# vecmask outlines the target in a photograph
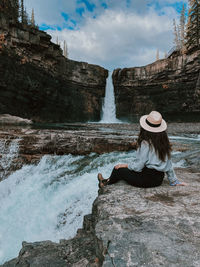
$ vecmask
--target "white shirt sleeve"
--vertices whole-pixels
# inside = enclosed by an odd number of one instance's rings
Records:
[[[175,186],[173,185],[180,184],[180,182],[177,178],[173,167],[172,162],[173,161],[169,160],[170,168],[167,172],[166,170],[167,177],[169,181],[170,185]]]
[[[136,154],[136,160],[135,160],[129,164],[128,163],[128,168],[129,170],[133,170],[140,173],[145,166],[146,161],[147,163],[149,151],[150,147],[149,149],[149,144],[147,142],[143,141],[141,144],[141,147],[137,149]]]

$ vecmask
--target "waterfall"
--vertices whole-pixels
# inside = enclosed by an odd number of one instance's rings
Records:
[[[92,153],[86,156],[75,156],[69,155],[59,156],[45,155],[37,165],[27,165],[11,174],[8,178],[0,182],[0,201],[1,205],[0,220],[0,265],[6,261],[16,257],[22,247],[22,241],[33,242],[37,241],[50,240],[56,242],[64,238],[66,239],[74,237],[78,228],[82,227],[83,219],[84,215],[91,213],[92,208],[92,204],[97,196],[98,189],[97,172],[102,172],[105,177],[109,176],[112,170],[113,166],[121,162],[126,162],[128,158],[133,159],[135,152],[130,152],[112,153],[100,155]]]
[[[22,241],[32,242],[46,240],[50,240],[57,242],[61,239],[66,239],[71,238],[75,235],[78,228],[82,227],[83,217],[85,215],[91,213],[92,204],[97,195],[98,189],[97,173],[102,173],[104,177],[109,177],[114,165],[121,163],[128,163],[134,161],[136,154],[135,150],[128,152],[117,152],[107,153],[100,155],[94,153],[84,156],[77,156],[69,155],[59,156],[45,155],[37,165],[26,165],[13,173],[6,179],[0,182],[0,201],[1,205],[0,220],[0,265],[6,261],[17,256],[22,246]],[[4,150],[10,155],[7,162],[6,157],[1,161],[1,165],[6,166],[10,165],[10,159],[16,158],[18,147],[18,140],[13,140],[6,143],[0,143]],[[191,149],[196,148],[199,143],[199,136],[185,140],[185,137],[174,137],[174,141],[178,141],[182,143],[189,142]],[[185,165],[185,157],[187,157],[187,151],[184,158],[184,152],[174,152],[172,155],[176,162],[175,167],[180,167]]]
[[[109,73],[109,76],[107,80],[106,87],[105,97],[103,102],[102,111],[102,117],[100,123],[120,123],[120,122],[116,117],[116,111],[115,100],[114,89],[112,79],[112,73]]]
[[[19,146],[20,139],[16,139],[12,140],[8,139],[6,140],[0,140],[0,156],[1,154],[0,161],[0,181],[6,178],[6,177],[16,165],[16,160],[18,156]]]

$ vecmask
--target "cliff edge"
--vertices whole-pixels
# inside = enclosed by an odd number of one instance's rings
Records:
[[[152,110],[159,110],[168,119],[174,119],[175,121],[183,119],[183,122],[188,116],[188,121],[192,121],[195,115],[199,119],[200,109],[200,50],[190,51],[187,54],[181,54],[177,52],[165,59],[159,60],[153,63],[143,67],[139,67],[119,69],[114,70],[113,75],[113,80],[115,92],[117,117],[120,119],[128,119],[132,121],[134,120],[135,116],[149,113]]]
[[[13,20],[9,12],[7,13],[3,12],[5,6],[1,6],[0,21],[0,113],[5,113],[29,119],[38,122],[76,122],[96,121],[100,120],[102,102],[105,92],[106,79],[108,75],[108,71],[101,67],[83,62],[79,62],[68,59],[63,56],[60,46],[51,42],[51,36],[35,27],[17,22]]]
[[[61,240],[59,244],[48,241],[43,242],[29,243],[23,242],[23,246],[18,258],[4,264],[3,267],[25,266],[36,267],[46,266],[50,267],[79,266],[83,267],[86,266],[115,266],[119,267],[130,266],[182,266],[195,267],[200,266],[200,234],[199,205],[200,197],[199,193],[200,187],[200,177],[199,173],[194,173],[190,170],[176,169],[177,174],[183,181],[189,184],[185,187],[170,187],[166,180],[161,187],[146,189],[135,188],[122,182],[99,190],[99,195],[93,205],[92,214],[84,217],[83,229],[79,229],[76,237],[70,240]]]

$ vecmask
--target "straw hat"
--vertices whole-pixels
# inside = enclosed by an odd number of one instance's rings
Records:
[[[150,132],[158,133],[161,132],[165,131],[167,128],[167,123],[162,119],[162,115],[158,112],[156,111],[152,111],[149,115],[145,115],[140,118],[140,124],[142,128]]]

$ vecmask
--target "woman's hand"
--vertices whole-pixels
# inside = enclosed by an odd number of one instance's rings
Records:
[[[178,186],[187,186],[187,183],[183,182],[180,183],[175,185]]]
[[[128,168],[128,164],[119,164],[114,167],[115,169],[124,168]]]

